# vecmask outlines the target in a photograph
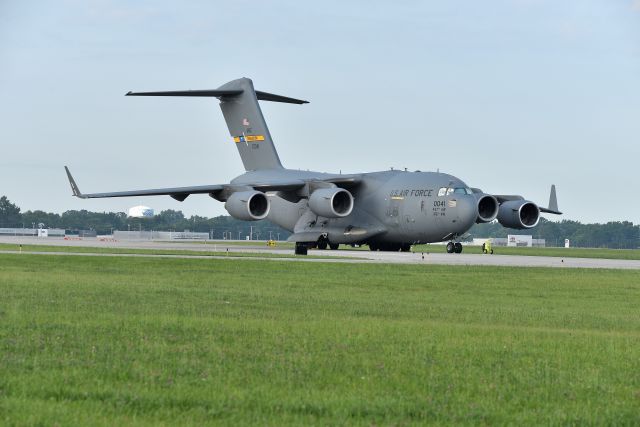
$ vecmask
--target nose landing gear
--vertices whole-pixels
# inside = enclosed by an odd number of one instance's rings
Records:
[[[455,242],[451,241],[447,243],[446,248],[447,253],[462,253],[463,248],[461,243],[459,242]]]

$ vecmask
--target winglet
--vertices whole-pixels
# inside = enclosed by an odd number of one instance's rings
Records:
[[[558,210],[558,205],[557,201],[556,190],[555,185],[552,185],[551,188],[549,200],[548,208],[540,208],[540,212],[555,214],[559,215],[563,213]]]
[[[80,198],[85,198],[87,197],[83,196],[78,187],[67,166],[65,166],[65,170],[74,196]]]

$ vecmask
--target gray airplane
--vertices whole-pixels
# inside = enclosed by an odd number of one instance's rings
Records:
[[[86,194],[80,192],[69,170],[65,168],[74,196],[85,199],[95,198],[168,195],[181,202],[192,194],[205,194],[225,204],[225,208],[233,218],[250,221],[267,219],[292,232],[289,241],[295,242],[295,254],[306,254],[309,247],[337,249],[340,244],[367,244],[372,251],[409,251],[412,244],[447,241],[447,253],[462,253],[461,238],[474,223],[484,223],[498,220],[505,228],[526,229],[537,225],[541,213],[562,214],[558,210],[555,187],[551,187],[549,206],[545,208],[516,195],[492,195],[471,187],[452,175],[436,172],[413,172],[394,170],[344,175],[287,169],[282,166],[259,105],[258,100],[305,105],[306,101],[254,90],[252,81],[245,77],[225,84],[217,89],[159,92],[128,92],[127,96],[215,97],[219,99],[223,115],[245,168],[245,173],[224,184]]]

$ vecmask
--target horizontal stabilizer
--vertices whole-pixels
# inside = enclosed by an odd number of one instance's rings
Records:
[[[228,89],[224,90],[216,89],[208,89],[204,90],[193,90],[171,91],[136,92],[129,91],[125,96],[149,96],[202,97],[215,97],[219,98],[224,97],[233,97],[241,94],[245,91],[241,89]],[[255,91],[258,100],[296,104],[303,104],[310,103],[307,101],[260,91]]]
[[[125,96],[168,96],[191,97],[215,97],[232,96],[236,96],[244,92],[241,90],[185,90],[183,91],[167,91],[145,92],[133,92],[129,91]]]
[[[309,101],[292,98],[260,91],[255,91],[258,100],[261,100],[277,102],[297,104],[304,104],[309,103]]]

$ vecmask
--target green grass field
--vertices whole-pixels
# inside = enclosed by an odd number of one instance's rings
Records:
[[[259,260],[177,259],[0,254],[0,424],[11,425],[386,425],[449,424],[640,425],[640,270],[603,270],[298,263]]]

